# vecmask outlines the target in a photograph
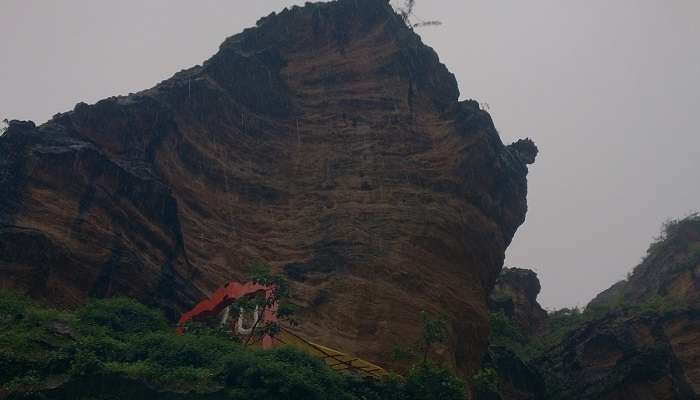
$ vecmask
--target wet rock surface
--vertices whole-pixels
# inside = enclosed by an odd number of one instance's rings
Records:
[[[489,115],[473,101],[460,101],[456,80],[429,47],[381,0],[341,0],[288,9],[261,19],[256,26],[226,40],[212,58],[140,93],[106,99],[91,105],[82,103],[41,126],[15,121],[0,140],[0,287],[22,291],[52,304],[71,306],[91,297],[128,295],[163,308],[172,318],[230,279],[244,279],[252,264],[260,260],[289,275],[297,303],[301,305],[299,330],[308,338],[376,362],[389,364],[392,347],[414,342],[420,333],[420,311],[448,317],[450,337],[443,359],[468,376],[478,365],[488,334],[487,296],[502,267],[505,249],[525,217],[527,164],[535,160],[536,148],[530,141],[504,146]]]
[[[700,219],[696,214],[686,218],[667,223],[661,236],[652,244],[643,260],[624,281],[619,282],[597,296],[587,307],[584,321],[542,356],[531,362],[546,377],[549,399],[696,399],[700,394],[700,308],[698,302],[698,281],[696,277],[700,263]]]
[[[567,338],[541,358],[532,362],[546,378],[549,399],[696,399],[699,392],[698,379],[700,368],[700,313],[697,309],[662,313],[650,313],[643,315],[610,314],[587,323],[570,334]]]
[[[489,305],[492,312],[501,312],[518,326],[523,334],[529,335],[541,328],[547,314],[536,300],[541,288],[537,274],[532,270],[520,268],[504,268],[498,278],[490,297]]]

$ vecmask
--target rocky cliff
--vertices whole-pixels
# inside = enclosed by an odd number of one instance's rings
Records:
[[[580,319],[562,339],[533,362],[546,378],[551,399],[696,399],[700,394],[700,308],[698,304],[700,273],[700,217],[693,215],[687,218],[667,223],[660,238],[651,245],[642,263],[636,267],[627,279],[614,285],[596,297],[587,307]]]
[[[661,234],[649,248],[643,260],[625,280],[600,293],[584,310],[564,309],[545,314],[535,300],[540,287],[535,272],[523,269],[503,269],[491,294],[492,330],[490,349],[482,361],[476,393],[478,399],[579,399],[583,400],[694,399],[700,395],[700,308],[698,303],[700,276],[700,216],[692,215],[686,218],[666,223]]]
[[[300,331],[311,339],[384,364],[394,346],[417,340],[421,309],[449,320],[450,340],[441,357],[466,374],[476,368],[488,334],[487,296],[501,268],[505,250],[526,214],[526,165],[533,162],[538,149],[527,139],[505,147],[488,114],[472,100],[460,101],[455,76],[383,0],[342,0],[291,8],[261,19],[255,26],[225,40],[214,57],[140,93],[106,99],[91,105],[82,103],[38,127],[30,122],[13,121],[0,141],[0,287],[23,291],[40,300],[69,307],[89,297],[128,295],[164,308],[172,318],[229,279],[243,279],[253,263],[263,261],[290,277],[300,312]]]
[[[499,312],[516,324],[523,334],[529,335],[541,328],[547,314],[537,301],[537,297],[541,289],[540,283],[536,273],[532,270],[520,268],[504,268],[498,278],[490,296],[489,305],[492,312]]]
[[[700,307],[700,216],[694,214],[682,219],[669,221],[664,225],[661,235],[655,242],[651,244],[644,259],[630,274],[626,280],[617,283],[601,293],[589,303],[588,307],[594,308],[601,307],[612,307],[628,304],[642,303],[654,297],[663,298],[671,302],[692,304]]]
[[[608,313],[585,322],[564,337],[563,341],[547,351],[545,355],[532,362],[546,379],[549,399],[601,399],[605,400],[668,399],[684,400],[697,398],[700,391],[700,309],[679,309],[674,310],[637,313],[626,310]]]
[[[529,363],[527,347],[538,334],[546,333],[547,314],[536,300],[541,288],[537,274],[532,270],[521,268],[503,268],[497,280],[489,299],[491,330],[488,350],[482,359],[481,368],[473,378],[475,389],[475,399],[480,400],[532,400],[545,398],[546,390],[544,378],[534,365]]]

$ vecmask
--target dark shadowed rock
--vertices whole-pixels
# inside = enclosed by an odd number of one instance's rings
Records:
[[[696,399],[700,394],[700,308],[698,304],[700,283],[700,219],[696,214],[687,218],[667,223],[660,238],[650,246],[646,256],[625,281],[619,282],[597,296],[587,307],[584,321],[533,363],[548,379],[548,390],[552,399]]]
[[[498,278],[491,294],[489,304],[492,312],[501,312],[518,326],[524,334],[529,335],[541,327],[547,315],[536,300],[541,288],[537,275],[533,270],[518,268],[504,268]]]
[[[498,346],[490,346],[488,351],[482,361],[482,368],[491,368],[497,373],[499,381],[497,391],[481,390],[476,393],[476,400],[536,400],[545,398],[546,394],[545,381],[539,372],[532,366],[526,363],[512,351],[504,347]]]
[[[610,313],[586,323],[572,332],[559,344],[533,363],[547,378],[547,388],[550,399],[618,399],[622,400],[645,399],[696,399],[700,390],[700,312],[696,310],[679,310],[660,313],[652,312],[639,315],[626,312]]]

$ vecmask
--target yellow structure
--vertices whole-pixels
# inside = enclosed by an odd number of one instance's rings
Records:
[[[361,376],[371,378],[380,378],[387,375],[387,371],[376,365],[343,352],[313,343],[290,331],[282,327],[280,331],[273,339],[281,344],[285,344],[305,352],[310,355],[321,359],[332,369],[341,372],[355,373]]]

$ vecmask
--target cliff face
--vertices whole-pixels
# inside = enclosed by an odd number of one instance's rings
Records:
[[[532,339],[544,331],[547,314],[536,301],[541,288],[537,274],[532,270],[521,268],[503,268],[490,295],[489,306],[491,317],[491,331],[488,350],[482,359],[481,369],[476,376],[482,378],[490,376],[491,384],[475,384],[475,399],[480,400],[524,400],[543,399],[546,394],[545,382],[541,374],[534,365],[529,364],[525,354],[525,348]]]
[[[532,334],[542,326],[547,314],[537,301],[537,297],[541,289],[540,283],[536,273],[532,270],[520,268],[504,268],[498,278],[490,297],[489,304],[491,312],[501,312],[506,317],[515,323],[525,335]]]
[[[172,317],[230,279],[243,279],[253,262],[263,261],[291,278],[296,302],[302,306],[300,331],[314,341],[334,346],[376,362],[387,362],[392,347],[417,340],[421,310],[449,318],[450,341],[441,356],[466,374],[476,367],[488,333],[486,298],[503,264],[504,252],[526,212],[526,164],[533,162],[538,149],[528,139],[504,147],[488,114],[473,101],[459,102],[456,79],[383,0],[341,0],[295,8],[261,19],[256,26],[226,40],[212,58],[145,91],[130,96],[105,99],[93,105],[80,104],[43,125],[13,121],[0,143],[0,287],[17,289],[49,302],[71,306],[90,296],[130,295],[164,308]]]
[[[700,216],[692,215],[684,219],[667,222],[661,236],[650,246],[644,259],[633,271],[626,280],[617,283],[601,293],[589,303],[588,307],[607,307],[644,302],[653,297],[664,298],[671,302],[680,302],[692,304],[696,307],[700,307]]]
[[[550,399],[608,399],[613,400],[656,399],[696,399],[700,391],[700,311],[696,309],[665,311],[639,314],[624,312],[610,313],[587,322],[567,335],[563,341],[548,351],[546,355],[533,362],[546,378]]]
[[[548,379],[548,388],[552,398],[608,399],[695,399],[700,395],[700,308],[698,304],[700,275],[700,218],[695,215],[684,219],[667,223],[661,237],[651,245],[645,258],[626,280],[616,284],[596,297],[587,307],[585,321],[565,336],[563,340],[534,362]]]

